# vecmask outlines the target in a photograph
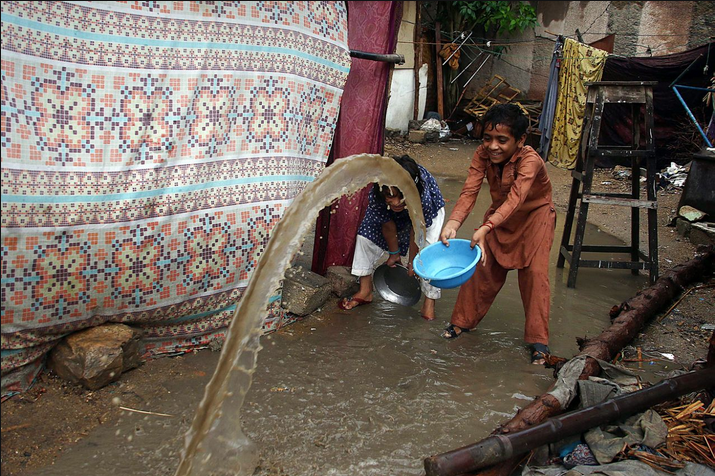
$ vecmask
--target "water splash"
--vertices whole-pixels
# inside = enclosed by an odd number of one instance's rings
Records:
[[[312,227],[319,212],[337,198],[354,192],[375,181],[381,185],[396,186],[403,192],[410,217],[415,227],[415,238],[420,249],[424,246],[425,227],[419,194],[409,174],[393,159],[373,154],[360,154],[341,159],[330,166],[295,199],[273,231],[254,273],[232,319],[217,367],[205,390],[191,426],[187,433],[184,447],[176,476],[203,475],[252,475],[258,459],[255,446],[243,433],[240,423],[240,409],[251,384],[252,375],[255,370],[260,343],[261,327],[270,297],[278,286],[306,234]]]

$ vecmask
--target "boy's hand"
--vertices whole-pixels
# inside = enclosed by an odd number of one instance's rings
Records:
[[[482,226],[477,229],[473,235],[470,245],[472,248],[477,244],[482,252],[481,258],[482,264],[485,267],[487,263],[486,248],[486,235],[490,232],[490,228],[487,226]]]
[[[386,264],[390,267],[394,267],[398,264],[401,264],[401,258],[399,254],[390,254],[388,258]]]
[[[448,240],[455,238],[460,225],[460,223],[450,219],[444,227],[440,235],[440,240],[444,245],[449,246]]]

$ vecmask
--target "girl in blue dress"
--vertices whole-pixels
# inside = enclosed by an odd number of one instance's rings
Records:
[[[412,224],[405,206],[403,194],[396,187],[380,186],[375,184],[369,196],[369,202],[364,218],[359,227],[351,273],[359,277],[360,289],[353,297],[341,299],[338,304],[341,309],[348,310],[361,305],[371,303],[373,298],[373,284],[372,275],[376,264],[387,252],[388,256],[386,264],[391,267],[401,264],[401,256],[408,256],[407,268],[409,276],[415,276],[412,266],[413,260],[419,250],[414,238]],[[425,168],[418,164],[408,154],[400,157],[393,157],[410,175],[414,181],[419,192],[426,228],[426,241],[428,245],[438,241],[445,216],[444,199],[434,178]],[[441,290],[420,279],[422,292],[426,295],[421,310],[422,317],[428,320],[435,319],[435,300],[440,298]]]

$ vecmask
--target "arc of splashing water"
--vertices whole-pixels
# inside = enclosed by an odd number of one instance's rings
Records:
[[[253,474],[256,460],[251,449],[247,458],[245,448],[250,442],[241,431],[239,417],[244,398],[249,389],[256,364],[262,323],[268,303],[268,297],[273,294],[319,211],[341,196],[352,193],[374,182],[399,188],[404,194],[408,211],[416,232],[416,240],[420,250],[424,245],[425,227],[420,198],[416,187],[409,174],[393,159],[374,154],[360,154],[338,160],[330,166],[295,199],[274,229],[245,292],[233,316],[215,372],[207,385],[191,426],[186,435],[184,447],[176,476],[186,476],[196,474]]]

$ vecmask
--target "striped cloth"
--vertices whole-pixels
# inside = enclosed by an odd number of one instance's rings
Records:
[[[66,334],[108,322],[126,323],[143,329],[146,356],[183,352],[221,338],[273,228],[296,195],[324,169],[335,129],[341,96],[351,62],[347,45],[347,13],[342,2],[2,2],[2,399],[29,386],[47,352]],[[273,330],[285,322],[277,289],[264,329]]]

